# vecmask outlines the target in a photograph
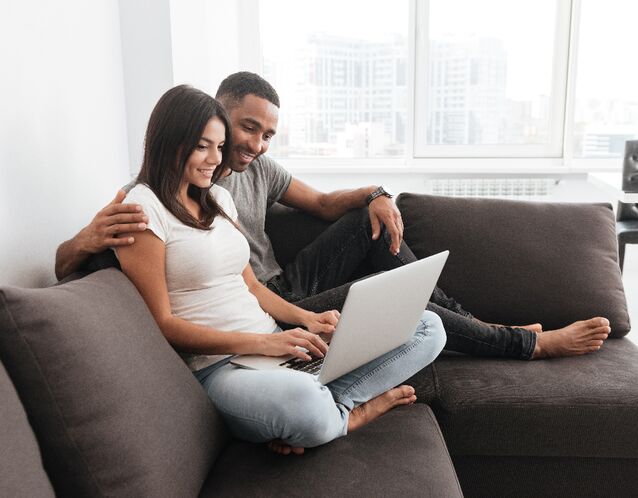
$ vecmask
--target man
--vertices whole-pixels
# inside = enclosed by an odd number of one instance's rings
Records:
[[[400,213],[385,191],[376,186],[322,193],[296,179],[276,162],[265,155],[278,126],[279,97],[273,87],[255,73],[240,72],[231,75],[222,82],[216,95],[229,113],[233,135],[229,174],[218,183],[229,190],[236,204],[240,220],[250,244],[252,266],[258,279],[284,298],[301,306],[318,311],[341,306],[354,271],[365,258],[376,272],[387,270],[415,261],[415,256],[402,240],[403,226]],[[599,317],[575,323],[555,331],[542,332],[540,324],[515,327],[487,324],[473,317],[437,287],[427,308],[441,317],[448,336],[446,348],[470,354],[528,359],[584,354],[600,348],[610,331],[609,321]],[[56,274],[60,279],[82,266],[91,255],[99,253],[110,247],[134,243],[134,237],[118,238],[117,233],[132,233],[145,230],[147,220],[138,205],[121,204],[125,194],[120,191],[112,202],[97,214],[93,221],[73,238],[59,246],[56,258]],[[276,263],[270,242],[265,232],[266,210],[277,201],[334,223],[283,269]]]

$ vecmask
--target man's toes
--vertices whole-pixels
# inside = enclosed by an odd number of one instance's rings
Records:
[[[592,335],[592,339],[597,340],[604,340],[608,338],[609,334],[609,333],[606,329],[602,329],[597,332],[593,334]]]
[[[610,321],[605,318],[601,317],[592,318],[592,319],[588,321],[595,327],[607,327],[611,324],[608,322]]]
[[[607,338],[610,332],[610,328],[606,326],[601,326],[603,327],[598,327],[594,329],[589,329],[589,334],[592,338],[601,339]]]

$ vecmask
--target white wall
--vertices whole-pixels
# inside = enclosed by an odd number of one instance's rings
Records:
[[[174,85],[173,73],[171,23],[171,12],[169,0],[112,0],[112,3],[119,3],[119,17],[121,40],[122,64],[126,105],[127,130],[129,149],[130,174],[135,174],[140,170],[143,155],[143,141],[150,114],[160,96]]]
[[[4,0],[0,17],[0,225],[0,285],[42,286],[54,282],[54,256],[57,245],[74,234],[89,221],[94,213],[113,198],[117,189],[128,181],[128,161],[121,51],[117,1],[108,0],[66,0],[58,2],[43,0]]]
[[[259,40],[258,0],[170,0],[171,33],[174,79],[174,84],[187,83],[214,95],[220,82],[229,74],[242,70],[261,72],[261,54],[255,40]]]
[[[139,171],[143,152],[143,139],[150,112],[161,95],[174,85],[189,84],[214,96],[219,83],[228,75],[241,69],[257,71],[261,57],[252,43],[253,38],[240,35],[247,29],[253,34],[258,31],[257,17],[245,14],[259,7],[256,0],[119,0],[125,94],[126,102],[130,167],[133,175]]]

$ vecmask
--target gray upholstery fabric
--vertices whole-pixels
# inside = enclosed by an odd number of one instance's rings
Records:
[[[66,284],[46,289],[3,288],[0,292],[0,356],[19,393],[39,442],[45,466],[57,494],[61,496],[140,496],[185,497],[197,495],[224,440],[220,433],[220,420],[201,387],[165,340],[136,289],[121,272],[110,268]]]
[[[449,498],[462,496],[454,470],[436,421],[427,406],[419,404],[395,409],[362,429],[321,447],[307,450],[303,456],[283,456],[272,453],[263,446],[237,442],[230,445],[218,460],[202,492],[202,497],[242,496],[259,497],[289,496],[298,497],[350,496],[355,497],[394,496],[432,498],[444,497]]]
[[[35,436],[28,422],[26,414],[13,385],[3,365],[0,362],[0,496],[16,498],[22,497],[27,498],[54,497],[53,489],[44,470],[40,453]]]
[[[417,402],[420,403],[431,404],[437,396],[436,387],[436,378],[434,374],[433,364],[431,364],[426,367],[405,381],[404,384],[414,387],[417,398]]]
[[[537,498],[541,497],[586,498],[635,498],[638,490],[638,459],[571,458],[543,458],[510,456],[504,457],[474,456],[476,457],[453,456],[453,460],[464,494],[465,498]]]
[[[627,339],[608,339],[600,351],[584,356],[527,362],[469,357],[464,355],[448,354],[438,358],[433,365],[438,398],[432,405],[452,455],[466,455],[622,458],[638,458],[638,348]]]
[[[456,299],[469,311],[482,320],[494,323],[517,324],[541,322],[546,330],[561,327],[572,322],[600,315],[609,318],[612,328],[612,336],[622,337],[630,328],[624,291],[617,259],[617,246],[613,213],[610,205],[525,202],[489,199],[455,198],[401,193],[397,200],[405,226],[405,240],[416,255],[421,258],[446,249],[450,249],[450,256],[439,282],[441,288]]]

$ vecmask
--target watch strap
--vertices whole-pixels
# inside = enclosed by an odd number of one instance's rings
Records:
[[[372,201],[381,196],[384,196],[388,198],[393,198],[392,194],[388,193],[382,186],[380,186],[372,192],[366,197],[365,201],[368,206]]]

